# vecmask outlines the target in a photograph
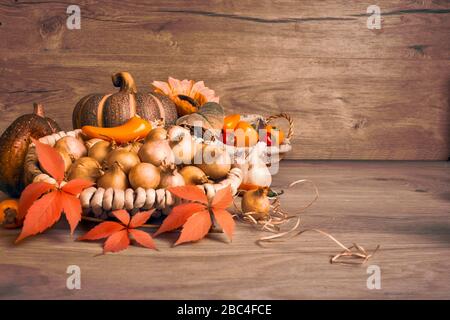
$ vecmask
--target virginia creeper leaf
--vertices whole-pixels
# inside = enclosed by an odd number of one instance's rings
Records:
[[[136,213],[131,219],[130,223],[129,228],[136,228],[141,226],[149,219],[151,215],[154,210],[149,210],[151,211],[145,211]]]
[[[121,230],[109,236],[104,245],[104,253],[111,252],[116,252],[121,251],[127,248],[130,242],[130,241],[127,230]]]
[[[180,236],[175,244],[176,245],[187,242],[196,241],[201,239],[209,232],[211,225],[211,220],[210,215],[208,210],[204,210],[194,214],[190,217],[188,219],[184,225]]]
[[[225,209],[229,207],[232,203],[233,202],[233,198],[231,190],[231,188],[228,184],[228,186],[217,191],[212,201],[211,206],[214,208]]]
[[[185,203],[177,206],[173,208],[168,216],[166,217],[154,236],[156,236],[164,232],[170,231],[178,228],[182,226],[188,219],[191,216],[195,213],[206,209],[205,205],[197,203]]]
[[[70,226],[71,232],[72,235],[81,218],[82,209],[80,201],[77,197],[71,194],[61,191],[61,198],[64,212],[67,220]]]
[[[152,238],[149,234],[141,230],[133,229],[129,229],[129,233],[132,234],[132,235],[136,241],[137,242],[144,247],[151,249],[156,249],[156,247]]]
[[[32,138],[32,140],[36,146],[36,150],[39,162],[43,169],[50,175],[59,183],[64,179],[64,167],[65,169],[64,161],[61,155],[52,147],[46,144],[42,143],[37,140]]]
[[[54,189],[54,185],[44,182],[36,182],[28,185],[22,192],[19,201],[19,210],[17,218],[20,220],[25,217],[29,209],[36,200],[43,194],[50,190]]]
[[[21,233],[15,242],[17,243],[27,237],[33,235],[40,233],[50,227],[58,221],[61,215],[62,208],[62,204],[60,195],[60,191],[52,191],[33,203],[33,204],[29,209],[24,221],[24,224]]]
[[[128,212],[126,210],[122,209],[123,210],[117,210],[112,212],[115,217],[123,224],[127,227],[130,222],[130,216]]]
[[[188,185],[186,186],[181,186],[168,188],[169,191],[176,196],[180,198],[192,201],[197,201],[206,204],[208,204],[208,200],[204,192],[199,189],[198,187],[192,185]]]
[[[111,221],[107,221],[99,224],[93,228],[84,235],[78,238],[78,240],[96,240],[108,237],[117,232],[125,229],[125,228],[122,224],[115,222]]]
[[[224,209],[218,208],[212,208],[212,210],[214,214],[214,216],[218,223],[222,228],[224,232],[231,241],[234,230],[235,224],[235,222],[232,216],[229,212]]]
[[[72,180],[71,180],[61,188],[63,191],[69,193],[73,195],[77,195],[79,194],[85,189],[93,185],[95,183],[85,179],[74,179]]]

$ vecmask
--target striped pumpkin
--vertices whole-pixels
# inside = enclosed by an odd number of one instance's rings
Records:
[[[176,106],[169,98],[164,95],[156,93],[138,93],[136,87],[134,80],[128,72],[122,72],[112,75],[113,86],[121,88],[118,92],[110,94],[90,94],[84,97],[78,102],[73,111],[72,120],[73,128],[78,129],[85,125],[90,125],[102,127],[114,127],[122,124],[135,115],[138,115],[143,118],[150,121],[161,119],[168,125],[174,124],[177,118]]]

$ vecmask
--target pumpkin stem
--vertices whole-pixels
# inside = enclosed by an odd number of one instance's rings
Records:
[[[44,117],[45,116],[44,109],[43,105],[39,103],[34,103],[33,106],[34,108],[33,112],[36,116],[37,115],[41,117]]]
[[[137,88],[135,82],[130,73],[126,72],[118,72],[120,73],[113,74],[112,77],[112,81],[114,86],[116,87],[120,87],[120,91],[122,91],[126,93],[130,93],[134,94],[137,93]]]

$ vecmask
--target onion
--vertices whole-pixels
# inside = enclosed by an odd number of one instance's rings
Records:
[[[179,126],[171,126],[168,131],[167,134],[169,142],[175,157],[175,164],[190,164],[195,154],[196,149],[196,145],[191,135],[189,130]]]
[[[160,170],[152,164],[148,163],[140,163],[131,169],[129,176],[129,180],[131,185],[133,189],[137,189],[139,187],[146,189],[156,189],[160,182]]]
[[[125,174],[128,174],[131,169],[135,166],[140,163],[140,160],[137,154],[128,150],[124,148],[118,148],[109,153],[107,157],[106,158],[106,165],[107,167],[111,167],[116,163],[118,163],[121,169],[123,170]]]
[[[227,175],[231,168],[231,159],[228,153],[222,148],[212,145],[203,145],[202,149],[198,151],[195,157],[195,165],[201,169],[206,175],[215,180],[223,178]]]
[[[243,213],[254,212],[252,215],[255,219],[260,219],[265,217],[269,214],[270,208],[270,202],[267,196],[269,188],[267,187],[261,187],[256,189],[250,190],[245,192],[242,199],[241,205]]]
[[[71,136],[65,136],[56,142],[55,147],[58,151],[63,151],[67,153],[70,157],[76,160],[87,155],[87,151],[86,147],[83,142],[81,140]]]
[[[64,172],[67,172],[70,168],[72,164],[72,159],[68,153],[61,150],[62,151],[58,151],[62,157],[64,162]]]
[[[76,160],[72,165],[68,173],[68,180],[71,180],[79,178],[86,179],[90,181],[94,182],[101,176],[103,172],[102,172],[100,164],[94,159],[89,157],[83,157]]]
[[[161,167],[161,179],[159,184],[159,188],[164,188],[164,189],[172,187],[180,186],[184,186],[185,182],[183,177],[177,170],[177,168],[175,164],[163,164]]]
[[[106,189],[110,188],[122,190],[126,190],[128,186],[128,180],[126,175],[121,168],[119,164],[116,161],[108,171],[97,180],[97,186]]]
[[[164,161],[168,164],[175,163],[174,155],[167,140],[156,140],[154,141],[146,142],[139,151],[138,155],[142,162],[150,163],[158,167],[162,164],[162,161]]]
[[[243,179],[242,183],[248,185],[263,187],[265,186],[269,187],[272,182],[272,177],[270,172],[267,166],[264,162],[259,156],[257,151],[253,150],[247,158],[245,163],[237,166],[241,168],[243,175]]]
[[[146,137],[145,140],[145,142],[149,142],[159,140],[166,140],[167,138],[167,132],[164,128],[160,127],[159,127],[152,129]]]
[[[91,147],[88,152],[88,156],[98,161],[99,163],[103,163],[103,162],[107,156],[111,149],[111,143],[107,141],[101,140]]]
[[[125,147],[123,148],[133,153],[137,154],[141,147],[142,147],[143,143],[136,141],[129,144]]]
[[[105,140],[98,138],[93,138],[85,142],[85,144],[87,148],[88,149],[92,148],[95,144],[101,141],[105,141]]]
[[[195,166],[184,166],[180,171],[180,173],[183,177],[186,185],[196,185],[201,184],[208,183],[208,178],[204,172],[199,168]]]

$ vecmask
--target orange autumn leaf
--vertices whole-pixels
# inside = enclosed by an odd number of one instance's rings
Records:
[[[209,231],[212,225],[210,215],[208,210],[203,210],[195,213],[190,217],[188,219],[184,225],[180,236],[174,245],[178,245],[182,243],[188,242],[197,241],[205,237]]]
[[[235,222],[231,215],[230,216],[229,212],[223,209],[219,208],[213,208],[212,210],[214,214],[214,216],[216,220],[223,230],[224,232],[230,240],[232,240],[232,236],[234,232]]]
[[[151,249],[156,249],[156,247],[152,238],[149,234],[143,231],[135,229],[130,229],[129,232],[133,237],[136,241],[138,243],[142,246]]]
[[[204,204],[208,204],[208,200],[204,192],[201,191],[198,187],[191,185],[187,185],[185,186],[181,186],[168,188],[168,192],[169,191],[176,196],[182,199],[188,200],[191,201],[196,201]]]
[[[129,246],[130,241],[127,230],[121,230],[109,236],[104,245],[104,253],[111,252],[117,252],[121,251],[125,249]]]
[[[35,145],[38,158],[40,164],[44,170],[48,173],[59,183],[64,179],[64,161],[61,155],[52,147],[46,144],[42,143],[37,140],[32,138],[32,140]]]
[[[63,210],[65,214],[67,220],[70,226],[71,232],[72,235],[74,231],[81,219],[82,208],[79,199],[74,196],[74,195],[64,192],[60,192],[60,194]]]
[[[22,192],[19,201],[19,210],[17,218],[20,220],[24,218],[29,209],[35,201],[45,193],[55,188],[55,186],[51,184],[44,182],[38,182],[28,185]]]
[[[73,195],[77,195],[79,194],[85,189],[94,185],[94,182],[90,181],[86,179],[74,179],[72,180],[71,180],[61,188],[64,192],[69,193]]]
[[[217,192],[213,199],[211,206],[214,208],[225,209],[229,207],[232,203],[233,202],[233,198],[230,185],[225,188],[223,188],[218,191]]]
[[[24,224],[21,233],[15,242],[17,243],[29,236],[37,234],[42,232],[57,222],[61,216],[62,206],[61,198],[59,196],[59,191],[54,191],[41,197],[39,200],[35,201],[26,214]]]
[[[205,205],[197,203],[185,203],[177,206],[173,208],[170,214],[166,217],[161,225],[157,231],[154,235],[155,236],[165,232],[177,229],[186,223],[187,219],[195,213],[206,209]]]
[[[135,228],[143,225],[150,217],[153,211],[139,212],[130,219],[129,213],[125,210],[117,210],[112,213],[120,222],[110,221],[106,221],[101,223],[92,229],[83,236],[78,238],[78,240],[96,240],[104,238],[107,238],[104,244],[104,248],[103,253],[121,251],[127,248],[130,242],[130,233],[135,241],[142,246],[151,249],[156,249],[156,247],[151,236],[147,233],[143,231],[135,229]]]
[[[84,235],[78,238],[78,240],[98,240],[104,238],[106,238],[117,232],[122,230],[126,227],[116,222],[110,221],[106,221],[97,225]]]
[[[179,187],[169,188],[168,190],[175,195],[180,198],[193,201],[189,203],[184,203],[174,207],[171,211],[155,234],[156,236],[162,233],[176,229],[183,226],[180,236],[175,245],[187,242],[198,241],[207,235],[212,225],[212,219],[211,214],[214,214],[215,219],[227,236],[231,241],[234,230],[235,223],[231,214],[225,209],[229,207],[233,200],[231,188],[228,186],[218,191],[210,203],[206,196],[201,190],[194,186]]]

